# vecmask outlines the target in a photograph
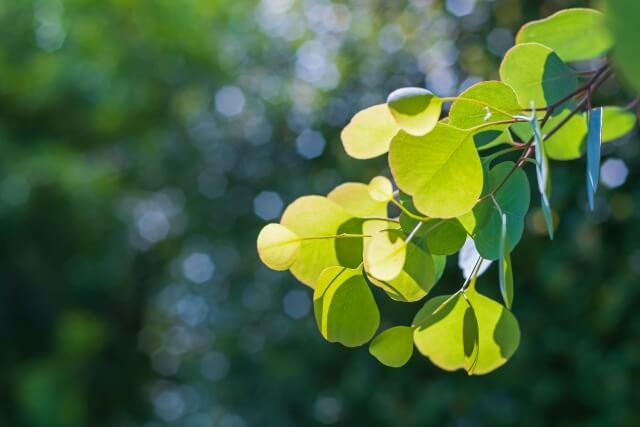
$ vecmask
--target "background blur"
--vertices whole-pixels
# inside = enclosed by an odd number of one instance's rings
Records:
[[[305,193],[325,193],[344,180],[366,181],[385,170],[385,158],[361,162],[346,158],[338,133],[357,109],[381,102],[397,86],[425,86],[441,96],[453,95],[479,80],[497,78],[497,66],[521,23],[585,1],[555,0],[415,0],[409,1],[247,0],[1,0],[0,15],[0,426],[141,426],[145,427],[352,426],[571,426],[636,425],[640,417],[640,287],[640,159],[636,135],[609,146],[596,213],[586,212],[583,161],[553,165],[553,205],[560,217],[556,241],[547,241],[539,211],[532,209],[523,240],[513,255],[516,284],[515,313],[523,330],[520,349],[508,364],[485,378],[440,371],[416,353],[406,368],[395,370],[379,365],[364,348],[349,350],[322,341],[313,321],[310,290],[285,273],[271,272],[261,265],[254,250],[257,232],[265,222],[277,220],[284,206]],[[421,304],[394,303],[377,295],[387,323],[408,322]],[[435,295],[458,289],[462,279],[453,256]],[[613,80],[602,88],[599,101],[623,105],[631,99]],[[495,265],[480,281],[481,290],[498,288]]]

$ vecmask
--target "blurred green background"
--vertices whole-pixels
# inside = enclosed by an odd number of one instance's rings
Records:
[[[517,293],[514,308],[522,330],[522,344],[510,363],[484,378],[440,371],[417,354],[403,370],[381,367],[364,348],[349,350],[322,341],[310,312],[311,292],[286,273],[271,272],[261,265],[255,251],[255,236],[264,222],[277,220],[284,206],[303,194],[327,192],[342,180],[366,181],[385,170],[385,160],[356,161],[346,158],[338,133],[356,110],[384,100],[388,92],[400,86],[425,86],[441,96],[453,95],[481,79],[497,79],[497,66],[521,23],[588,2],[564,0],[357,0],[346,2],[323,0],[1,0],[0,13],[0,426],[117,426],[247,427],[252,426],[620,426],[640,423],[640,288],[640,176],[637,135],[607,146],[609,164],[594,214],[586,210],[583,161],[553,165],[553,205],[560,217],[556,240],[547,241],[539,210],[532,209],[523,240],[513,254]],[[409,321],[421,305],[389,302],[377,294],[387,324]],[[632,98],[613,80],[603,86],[596,101],[622,105]],[[452,256],[444,278],[433,292],[440,295],[458,288],[462,279]],[[496,266],[480,279],[481,290],[496,291]]]

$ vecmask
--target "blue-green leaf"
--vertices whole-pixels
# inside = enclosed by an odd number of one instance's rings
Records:
[[[544,146],[539,124],[536,118],[534,116],[530,121],[533,131],[536,147],[535,153],[536,155],[536,172],[538,184],[538,188],[541,196],[541,206],[550,239],[553,239],[553,235],[554,231],[553,226],[553,219],[549,201],[550,186],[548,160],[544,148]]]
[[[603,111],[602,106],[591,110],[589,114],[588,123],[587,148],[587,193],[590,210],[594,210],[594,199],[598,184],[600,167],[600,158],[602,139],[602,115]]]
[[[510,252],[507,231],[507,215],[503,213],[501,217],[502,225],[501,229],[500,252],[499,275],[500,290],[506,307],[511,310],[513,299],[513,275],[511,265]]]

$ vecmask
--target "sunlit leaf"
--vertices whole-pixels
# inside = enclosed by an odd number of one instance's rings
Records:
[[[350,214],[356,217],[362,218],[374,216],[386,217],[387,211],[387,205],[386,201],[381,201],[373,199],[370,192],[370,186],[364,183],[348,182],[338,186],[327,195],[327,198],[339,205]]]
[[[413,353],[413,331],[411,327],[405,326],[397,326],[388,329],[379,334],[370,344],[369,350],[372,355],[384,365],[395,368],[403,366],[409,361]]]
[[[591,110],[589,114],[588,121],[587,150],[587,174],[586,174],[588,202],[591,210],[594,210],[594,200],[596,191],[598,186],[600,169],[600,162],[602,139],[603,111],[602,106]]]
[[[372,283],[385,291],[389,297],[397,301],[406,302],[413,302],[422,299],[431,289],[439,278],[436,274],[441,275],[444,268],[444,260],[438,257],[429,254],[422,239],[414,238],[411,242],[406,245],[406,255],[401,269],[398,275],[390,280],[380,280],[373,276],[371,271],[367,270],[368,276]]]
[[[305,196],[296,200],[287,207],[281,219],[281,224],[289,229],[300,237],[313,239],[303,239],[298,256],[290,269],[293,275],[304,284],[314,288],[317,279],[321,271],[328,267],[339,265],[355,268],[362,262],[363,243],[361,238],[345,238],[341,239],[325,238],[317,238],[324,236],[333,236],[344,233],[349,234],[361,234],[362,228],[362,221],[355,218],[339,205],[331,200],[321,196]]]
[[[396,182],[402,191],[413,196],[414,205],[421,213],[434,218],[452,218],[463,214],[472,209],[481,193],[483,180],[482,168],[478,154],[468,131],[461,130],[445,124],[439,123],[428,135],[417,137],[401,132],[392,140],[389,156],[389,164]]]
[[[401,233],[397,230],[391,230],[377,232],[370,238],[365,256],[364,263],[366,271],[374,277],[380,280],[385,281],[391,280],[397,277],[403,269],[405,262],[407,251],[407,245]]]
[[[432,231],[427,232],[426,239],[427,247],[432,254],[441,255],[450,255],[457,252],[462,246],[466,240],[467,234],[463,226],[459,223],[457,219],[450,219],[448,220],[443,220],[432,227]],[[429,225],[425,226],[429,229]]]
[[[343,130],[341,134],[341,138],[346,152],[350,156],[357,159],[367,159],[379,156],[387,152],[392,138],[400,129],[386,104],[379,104],[363,110],[357,113]]]
[[[507,232],[507,224],[508,218],[506,214],[503,214],[501,218],[502,222],[500,248],[499,281],[501,294],[506,307],[511,310],[513,299],[513,274],[511,264],[510,250]]]
[[[635,127],[637,120],[636,116],[632,111],[620,107],[610,106],[605,106],[603,113],[602,138],[602,143],[609,142],[620,138],[631,132]]]
[[[380,315],[371,291],[364,278],[360,269],[349,269],[342,267],[329,267],[321,272],[314,294],[314,313],[318,327],[323,337],[330,342],[337,342],[348,347],[354,347],[362,345],[369,341],[375,334],[379,325]]]
[[[501,80],[510,85],[517,95],[520,105],[525,108],[530,108],[532,100],[537,108],[544,107],[553,104],[575,90],[577,86],[577,79],[573,70],[569,67],[548,47],[535,43],[523,43],[515,46],[506,53],[500,68]]]
[[[520,113],[520,106],[515,93],[512,88],[503,82],[495,81],[484,81],[476,84],[467,89],[459,95],[457,100],[452,103],[449,114],[450,124],[453,126],[466,129],[484,124],[504,121],[512,119],[512,116]],[[497,124],[487,128],[501,130],[505,129],[509,124]],[[503,132],[498,132],[495,136],[499,136]]]
[[[449,298],[449,296],[440,296],[427,301],[414,320],[414,342],[419,351],[440,368],[451,371],[459,369],[467,369],[470,374],[485,374],[494,370],[502,365],[513,355],[519,344],[520,333],[517,321],[510,311],[496,302],[480,294],[471,286],[465,292],[468,299],[468,303],[460,293],[434,314],[434,310]]]
[[[257,238],[257,247],[259,256],[263,263],[273,270],[287,270],[295,261],[298,255],[301,244],[301,238],[286,227],[279,224],[272,223],[263,227]]]
[[[597,10],[582,8],[576,8],[562,10],[544,19],[530,22],[526,24],[521,28],[516,37],[516,43],[525,43],[534,42],[542,44],[553,50],[565,61],[579,61],[593,59],[604,55],[612,47],[613,41],[611,35],[606,27],[604,15]]]
[[[387,178],[383,176],[375,176],[369,183],[368,188],[370,196],[373,200],[380,202],[388,202],[393,196],[393,187],[391,181]]]
[[[387,104],[393,116],[398,124],[406,133],[417,136],[426,134],[434,128],[439,119],[442,105],[442,100],[426,89],[413,87],[408,87],[395,90],[387,97]]]

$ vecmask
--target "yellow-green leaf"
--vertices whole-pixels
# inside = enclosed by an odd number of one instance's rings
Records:
[[[369,351],[378,361],[387,366],[397,368],[405,365],[411,357],[413,352],[413,332],[411,327],[405,326],[397,326],[388,329],[379,334],[370,344]]]
[[[583,8],[574,8],[562,10],[546,18],[525,24],[516,35],[516,43],[525,43],[534,42],[542,44],[553,50],[565,61],[580,61],[592,59],[605,55],[613,44],[613,39],[605,24],[604,14],[596,10]]]
[[[380,314],[372,293],[363,276],[361,269],[350,269],[342,267],[329,267],[321,272],[314,294],[314,313],[318,327],[323,337],[330,342],[337,342],[348,347],[354,347],[362,345],[369,341],[375,334],[378,328],[380,320]]]
[[[388,202],[393,196],[393,187],[391,181],[387,178],[383,176],[375,176],[370,182],[368,188],[370,197],[374,200],[380,202]]]
[[[442,100],[426,89],[413,87],[397,89],[389,95],[387,100],[387,104],[398,125],[406,132],[415,136],[423,135],[431,131],[439,120],[442,104]]]
[[[258,254],[263,263],[273,270],[287,270],[295,261],[298,255],[301,244],[301,238],[286,227],[276,223],[266,224],[258,235],[257,244]]]
[[[401,132],[392,140],[389,156],[389,164],[396,182],[400,189],[413,197],[414,206],[425,215],[435,218],[451,218],[464,214],[473,208],[482,190],[483,176],[479,155],[470,136],[472,132],[459,129],[439,122],[429,134],[418,137]]]
[[[512,119],[513,115],[521,113],[517,97],[512,88],[503,82],[495,81],[484,81],[476,84],[470,87],[459,95],[457,99],[452,103],[449,114],[450,124],[456,127],[466,129],[485,124],[504,121]],[[497,124],[486,129],[493,129],[504,130],[509,124]],[[495,136],[500,136],[502,132],[498,132]]]
[[[577,79],[574,71],[562,61],[558,55],[551,49],[538,43],[522,43],[511,48],[505,55],[500,67],[501,80],[511,86],[518,97],[520,105],[525,108],[530,108],[533,101],[537,108],[545,107],[554,103],[575,90],[577,86]]]
[[[379,104],[363,110],[357,113],[343,130],[341,134],[341,139],[346,152],[350,156],[357,159],[367,159],[379,156],[387,152],[389,148],[390,141],[400,128],[395,120],[386,104]]]
[[[375,233],[369,240],[364,262],[366,271],[374,277],[380,280],[385,281],[391,280],[397,277],[400,273],[405,263],[407,249],[407,245],[400,233],[396,230],[385,230]]]

